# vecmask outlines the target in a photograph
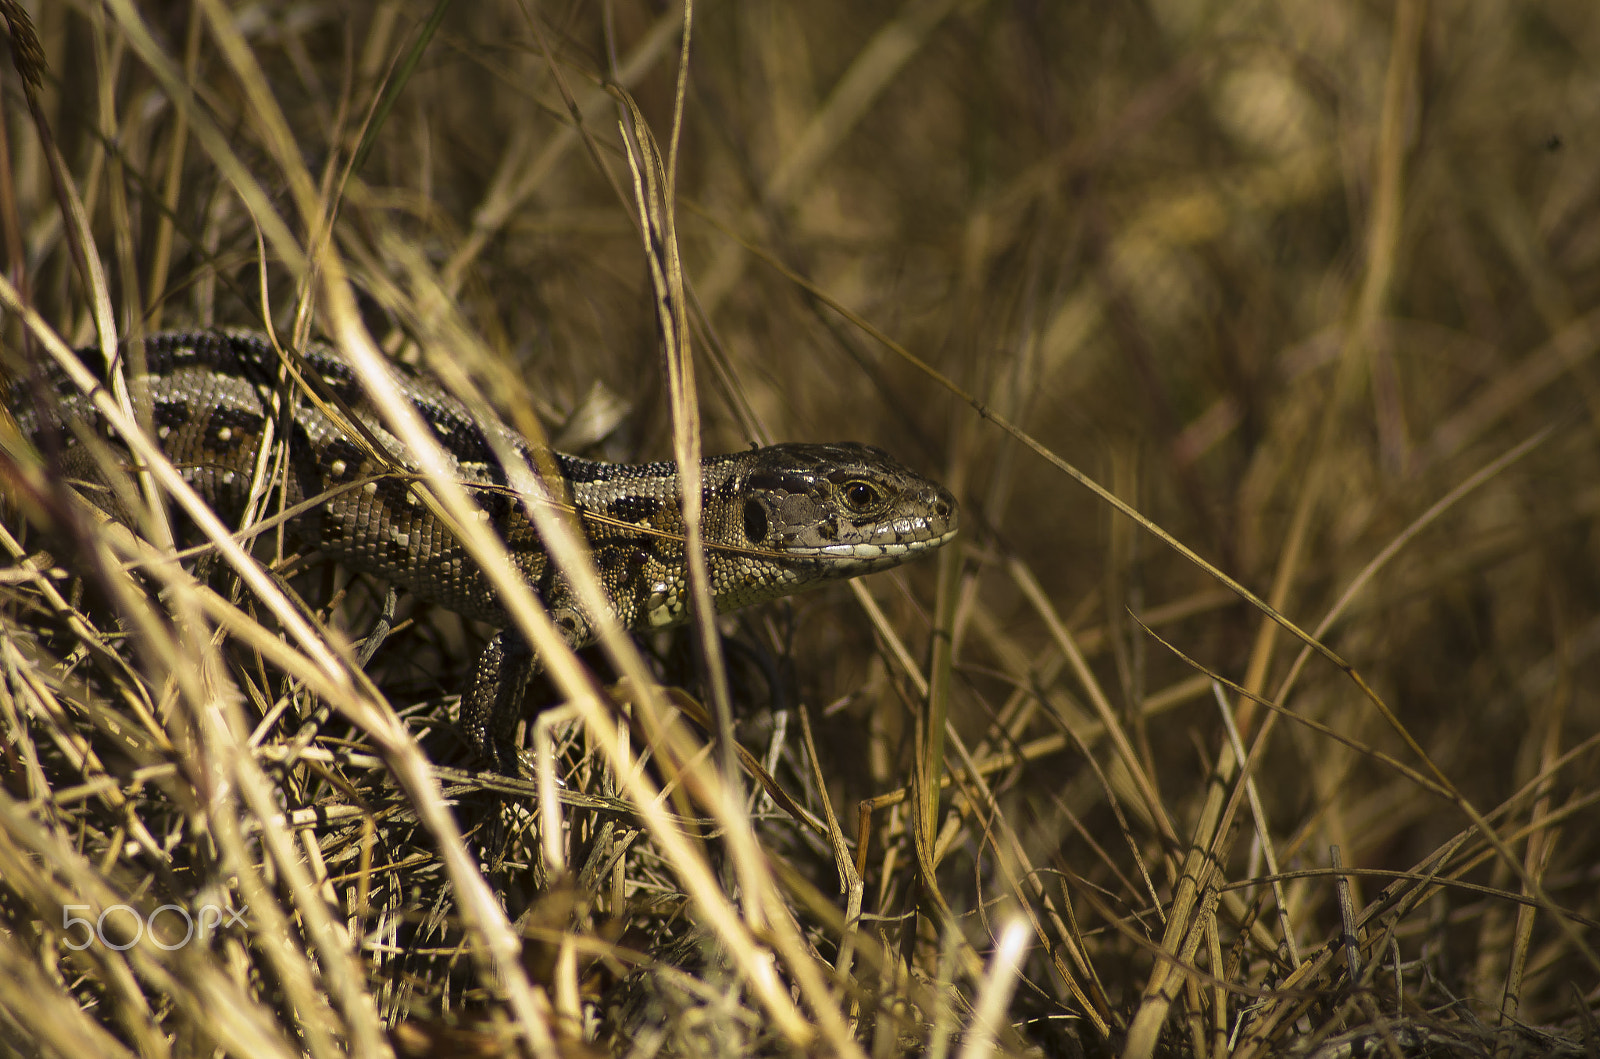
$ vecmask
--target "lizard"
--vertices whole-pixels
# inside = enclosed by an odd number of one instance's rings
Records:
[[[143,374],[128,378],[136,401],[148,401],[155,440],[185,479],[227,524],[237,526],[245,510],[263,435],[273,415],[288,455],[282,501],[287,509],[326,496],[289,520],[285,529],[298,541],[418,598],[496,627],[462,696],[458,720],[471,745],[498,771],[520,773],[514,737],[528,680],[540,667],[476,562],[412,489],[418,467],[387,429],[351,366],[333,346],[310,342],[301,363],[334,402],[312,401],[303,386],[282,387],[281,356],[267,335],[250,330],[168,331],[144,338]],[[947,544],[958,533],[958,507],[951,493],[874,446],[845,442],[778,444],[703,458],[703,524],[714,603],[720,613],[897,565]],[[689,601],[676,463],[670,461],[624,464],[551,453],[578,514],[611,609],[623,627],[642,632],[687,622]],[[574,649],[594,642],[592,625],[511,489],[489,437],[530,461],[534,445],[490,414],[476,413],[426,374],[393,362],[390,376],[448,454],[454,474],[481,507],[520,571]],[[17,386],[11,402],[18,426],[43,452],[58,451],[66,476],[104,486],[104,475],[68,424],[76,421],[109,436],[92,404],[51,362],[42,405]],[[98,504],[111,510],[115,491],[100,488]],[[80,352],[87,365],[104,364],[96,349]],[[360,422],[360,438],[344,416]]]

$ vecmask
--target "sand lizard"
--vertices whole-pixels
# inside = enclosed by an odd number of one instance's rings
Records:
[[[517,771],[513,738],[528,678],[538,667],[479,566],[410,487],[416,467],[385,427],[349,364],[331,347],[313,344],[303,351],[305,367],[361,422],[385,455],[379,458],[298,387],[288,387],[278,422],[288,450],[285,503],[329,497],[289,523],[295,538],[421,598],[502,629],[487,645],[461,701],[461,723],[471,743],[502,770]],[[719,612],[777,598],[827,582],[881,570],[930,552],[956,535],[957,505],[948,491],[867,444],[778,444],[704,459],[703,528],[715,601]],[[246,331],[166,332],[144,339],[146,375],[128,380],[135,393],[150,403],[157,442],[190,484],[230,524],[236,525],[245,507],[262,434],[280,388],[280,356],[265,335]],[[677,469],[674,463],[615,464],[556,453],[553,459],[579,512],[610,606],[623,626],[639,631],[679,624],[689,616]],[[519,568],[574,648],[593,642],[591,624],[507,484],[486,436],[492,430],[526,459],[532,446],[492,416],[478,415],[429,378],[396,365],[392,377],[450,456],[455,474],[482,507]],[[104,428],[90,402],[52,369],[49,378],[59,402],[37,410],[21,386],[14,397],[19,425],[40,444],[54,430],[67,474],[94,481],[100,473],[63,424],[74,419]],[[97,351],[86,352],[86,364],[101,361]]]

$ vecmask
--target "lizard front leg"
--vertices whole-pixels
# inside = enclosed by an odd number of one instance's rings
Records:
[[[515,730],[523,715],[523,703],[530,678],[542,668],[537,655],[518,631],[507,627],[491,638],[480,655],[470,683],[461,700],[460,723],[473,747],[499,772],[512,776],[523,776]],[[590,642],[588,622],[573,608],[552,609],[551,615],[564,640],[574,649]]]

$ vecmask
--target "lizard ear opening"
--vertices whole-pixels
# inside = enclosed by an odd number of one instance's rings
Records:
[[[764,507],[755,498],[746,501],[743,512],[743,527],[747,541],[752,544],[761,544],[765,539],[768,532],[768,520]]]

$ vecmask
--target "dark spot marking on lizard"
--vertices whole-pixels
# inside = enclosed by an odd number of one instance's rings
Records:
[[[182,397],[155,401],[152,410],[152,423],[158,429],[164,427],[173,428],[186,424],[191,419],[191,403]]]
[[[557,453],[557,466],[563,476],[570,482],[579,484],[607,480],[615,477],[615,469],[613,465],[570,457]]]
[[[365,452],[353,442],[343,437],[335,437],[325,444],[318,461],[319,469],[326,476],[335,480],[345,480],[356,474],[365,463]]]
[[[499,490],[478,489],[469,491],[471,495],[495,524],[502,525],[508,520],[512,509],[513,497],[507,493]]]
[[[656,514],[660,507],[660,502],[657,498],[646,496],[630,496],[621,497],[611,502],[608,506],[610,516],[623,522],[634,523],[646,522]]]
[[[220,374],[245,377],[254,381],[266,374],[260,363],[264,356],[270,364],[276,365],[276,359],[269,346],[263,354],[257,347],[258,343],[247,342],[214,332],[192,332],[188,333],[165,333],[147,337],[144,344],[143,370],[156,377],[168,376],[181,369],[208,368]],[[96,347],[80,350],[86,363],[101,381],[105,381],[105,364]],[[132,361],[131,351],[125,347],[122,357]]]
[[[478,426],[460,416],[453,410],[431,401],[412,398],[412,404],[439,440],[441,445],[460,462],[496,466],[498,462]]]
[[[196,365],[217,366],[227,359],[227,354],[208,334],[179,335],[164,335],[145,341],[145,356],[148,369],[154,375],[166,375],[179,368]]]
[[[617,575],[617,584],[625,584],[632,580],[649,560],[650,554],[642,541],[635,539],[620,539],[606,544],[597,551],[597,563],[605,573]]]
[[[279,362],[277,352],[264,336],[212,331],[166,333],[148,337],[145,341],[145,363],[150,373],[156,376],[170,375],[181,369],[210,369],[218,374],[245,380],[257,386],[276,387]]]
[[[258,413],[236,408],[218,408],[211,411],[207,417],[205,428],[205,444],[223,452],[235,451],[248,440],[258,435],[264,424],[264,417]]]
[[[333,396],[344,403],[353,407],[363,399],[363,390],[359,382],[347,370],[328,370],[332,365],[318,365],[316,369]],[[343,365],[339,365],[339,369],[343,369]]]
[[[402,479],[391,477],[385,477],[378,480],[372,495],[378,508],[373,517],[378,520],[378,524],[386,529],[406,506],[408,490],[406,482]]]
[[[398,568],[404,568],[411,563],[409,544],[400,542],[395,532],[391,530],[382,544],[390,562]]]

